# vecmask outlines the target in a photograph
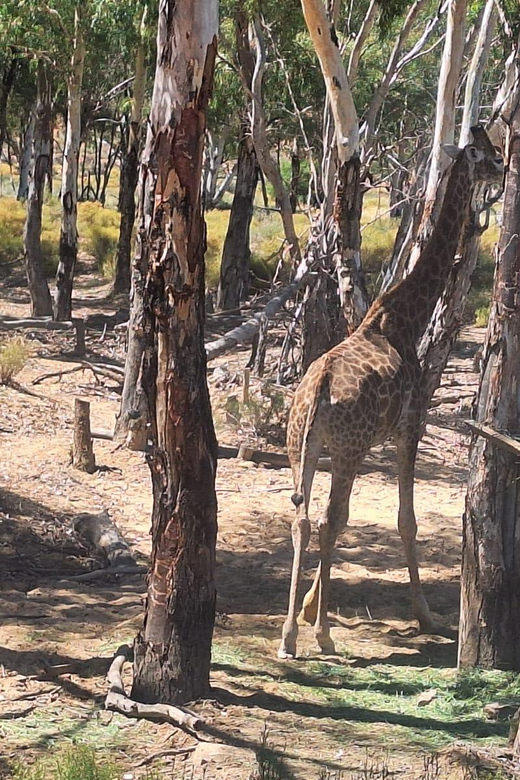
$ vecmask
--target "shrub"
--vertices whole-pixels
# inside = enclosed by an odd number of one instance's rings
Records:
[[[475,313],[475,325],[480,328],[487,328],[490,312],[490,307],[489,305],[477,309]]]
[[[23,231],[25,220],[25,208],[23,204],[19,202],[14,198],[8,197],[0,197],[0,265],[4,263],[11,263],[23,254]]]
[[[0,344],[0,384],[5,385],[12,384],[14,378],[24,367],[32,354],[32,346],[22,337],[11,337]]]
[[[83,202],[78,205],[78,230],[80,237],[83,241],[85,250],[94,256],[101,272],[105,277],[110,278],[114,276],[114,256],[117,246],[119,235],[120,215],[115,209],[105,208],[98,202]]]

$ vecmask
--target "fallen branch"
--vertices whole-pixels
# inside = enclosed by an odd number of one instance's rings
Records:
[[[128,544],[121,535],[116,525],[111,520],[106,511],[100,514],[82,513],[74,517],[72,524],[74,531],[78,534],[92,547],[106,557],[112,569],[126,567],[133,567],[137,565]]]
[[[196,716],[184,710],[173,705],[161,704],[145,704],[132,700],[126,695],[122,679],[122,672],[124,664],[132,658],[132,649],[126,645],[122,645],[117,651],[107,674],[107,680],[109,684],[109,690],[105,702],[105,709],[119,712],[129,717],[171,723],[176,726],[194,731],[202,725],[202,720]]]
[[[205,344],[207,361],[212,360],[239,345],[251,343],[260,331],[260,327],[270,321],[282,307],[300,288],[310,268],[309,256],[305,256],[299,264],[292,282],[270,299],[263,310],[239,326],[229,331],[220,338]]]
[[[63,376],[85,370],[91,370],[98,381],[99,376],[118,381],[124,376],[124,369],[117,366],[95,364],[87,361],[82,361],[81,365],[75,367],[70,369],[65,369],[58,371],[44,374],[31,381],[34,386],[46,380],[57,377],[61,380]]]
[[[72,321],[63,322],[56,322],[49,318],[17,318],[4,316],[0,316],[0,330],[12,330],[28,328],[33,329],[58,330],[72,330],[76,327]]]
[[[146,574],[148,570],[147,567],[136,564],[131,566],[130,565],[98,569],[78,575],[73,575],[65,579],[77,581],[91,581],[104,578],[108,576],[127,574]]]
[[[173,749],[163,749],[155,752],[144,758],[140,761],[133,765],[136,767],[141,767],[147,765],[151,763],[158,758],[164,758],[162,757],[181,755],[189,753],[194,752],[197,746],[188,747]]]
[[[32,703],[23,709],[17,710],[12,711],[0,712],[0,720],[11,720],[15,719],[22,718],[29,714],[36,709],[37,705]]]

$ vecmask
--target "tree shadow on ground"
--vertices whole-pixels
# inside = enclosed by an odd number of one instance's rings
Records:
[[[415,715],[357,706],[336,706],[329,704],[321,704],[289,699],[279,695],[258,690],[247,696],[241,696],[224,689],[214,688],[213,693],[221,703],[227,706],[233,705],[247,708],[256,707],[269,711],[280,712],[289,712],[302,718],[328,719],[339,721],[348,721],[360,724],[386,724],[400,726],[425,732],[432,731],[443,732],[452,739],[478,739],[494,737],[504,737],[507,733],[508,728],[506,724],[475,719],[444,721],[429,717],[419,717]]]

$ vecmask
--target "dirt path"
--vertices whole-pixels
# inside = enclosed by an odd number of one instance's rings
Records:
[[[301,659],[289,665],[275,660],[287,598],[290,564],[291,487],[289,470],[274,470],[235,460],[219,462],[218,614],[213,665],[214,700],[197,705],[210,722],[212,734],[231,745],[256,749],[281,777],[339,777],[337,771],[356,771],[383,759],[401,777],[419,777],[424,754],[460,739],[505,739],[506,726],[485,723],[470,706],[458,708],[454,638],[417,636],[410,616],[406,570],[396,527],[397,495],[393,450],[388,446],[375,452],[354,489],[351,522],[334,555],[332,598],[333,631],[338,657],[318,657],[311,629],[301,629]],[[0,386],[0,563],[1,567],[0,712],[3,741],[0,777],[14,758],[33,760],[50,748],[75,740],[90,742],[139,777],[138,761],[160,748],[195,744],[193,738],[168,726],[130,721],[103,711],[104,678],[112,653],[122,641],[131,641],[141,623],[144,578],[82,583],[67,578],[89,567],[89,551],[80,548],[69,523],[76,512],[107,510],[144,563],[149,553],[150,482],[143,456],[116,447],[112,442],[95,441],[96,461],[103,468],[90,477],[69,466],[73,398],[79,396],[91,400],[94,428],[112,428],[119,397],[113,381],[98,386],[90,373],[74,373],[33,386],[34,378],[75,365],[62,354],[71,348],[71,337],[39,332],[35,339],[35,353],[17,380],[40,397]],[[470,401],[442,405],[432,411],[428,433],[419,450],[416,511],[420,520],[419,547],[426,593],[435,618],[448,634],[457,630],[460,530],[468,439],[461,425]],[[467,329],[450,364],[441,394],[468,394],[477,386],[471,358],[483,332]],[[204,771],[184,757],[157,763],[171,777],[247,777],[243,756],[238,753],[208,763]],[[240,373],[247,359],[245,354],[222,359],[211,381],[215,406],[222,411],[230,388],[222,388],[222,376]],[[122,345],[112,333],[88,332],[89,356],[122,359]],[[25,290],[5,290],[0,312],[20,316],[29,313]],[[82,313],[104,311],[102,284],[80,291]],[[315,519],[326,501],[329,474],[316,476],[312,505]],[[217,421],[220,442],[236,444],[240,435],[218,412]],[[317,562],[315,538],[305,562],[305,577],[310,580]],[[437,691],[429,705],[421,707],[420,693],[433,688]]]

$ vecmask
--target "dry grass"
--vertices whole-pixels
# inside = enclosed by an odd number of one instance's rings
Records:
[[[32,345],[20,336],[16,336],[5,339],[0,345],[0,385],[11,385],[16,375],[20,373],[33,353]]]

